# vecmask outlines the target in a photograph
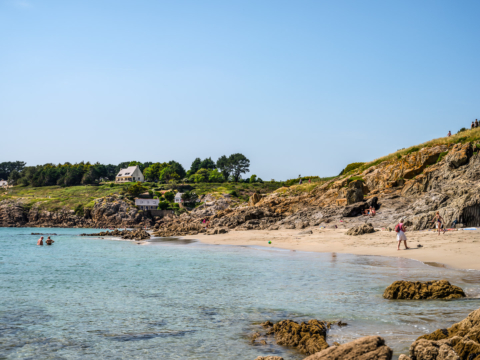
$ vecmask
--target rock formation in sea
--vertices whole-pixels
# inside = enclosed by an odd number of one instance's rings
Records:
[[[454,299],[463,298],[466,296],[463,290],[459,287],[451,284],[446,280],[442,280],[438,281],[417,282],[407,281],[396,281],[386,288],[383,294],[384,299],[422,300],[429,299]]]
[[[330,347],[305,358],[304,360],[338,360],[342,359],[355,360],[391,360],[393,352],[385,343],[384,339],[379,336],[367,336],[355,340],[345,344]]]
[[[149,239],[151,236],[148,232],[142,229],[130,230],[120,230],[116,229],[112,231],[105,231],[97,233],[89,233],[91,234],[84,233],[79,236],[97,236],[95,237],[102,236],[100,237],[107,236],[120,237],[120,238],[128,240],[142,240]]]
[[[447,329],[440,329],[430,334],[419,337],[410,347],[409,352],[409,356],[401,355],[398,360],[480,360],[480,308],[467,315],[468,317]]]

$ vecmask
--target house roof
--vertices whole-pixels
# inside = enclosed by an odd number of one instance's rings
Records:
[[[135,166],[131,166],[125,169],[121,169],[119,173],[118,172],[117,177],[123,176],[127,176],[132,175],[132,174],[136,169],[139,166],[137,165]]]
[[[182,197],[180,196],[184,194],[179,192],[177,193],[176,193],[175,197]]]

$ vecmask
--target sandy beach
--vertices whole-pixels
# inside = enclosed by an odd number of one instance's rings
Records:
[[[251,245],[303,251],[324,252],[333,252],[363,255],[373,255],[401,257],[417,260],[437,266],[445,266],[460,269],[471,269],[480,270],[480,231],[470,231],[466,230],[450,231],[440,235],[432,231],[417,231],[407,232],[409,250],[403,250],[403,242],[400,251],[397,251],[396,233],[387,231],[376,231],[375,233],[358,236],[352,236],[346,235],[346,230],[338,229],[314,229],[311,234],[300,234],[302,230],[279,230],[275,231],[263,230],[241,231],[232,231],[226,234],[214,235],[207,235],[201,234],[183,237],[189,239],[197,239],[204,243],[228,245]]]

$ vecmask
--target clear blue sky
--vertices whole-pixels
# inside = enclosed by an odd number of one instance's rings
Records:
[[[397,150],[454,132],[480,116],[480,1],[218,1],[0,0],[0,161],[24,160],[29,165],[86,161],[116,164],[123,161],[179,161],[187,170],[195,157],[217,159],[220,155],[241,152],[251,160],[251,171],[266,180],[291,178],[300,175],[335,176],[349,162],[372,160]]]

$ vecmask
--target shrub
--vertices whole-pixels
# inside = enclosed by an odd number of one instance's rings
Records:
[[[348,179],[347,180],[347,186],[350,182],[359,180],[363,182],[364,182],[364,178],[361,176],[354,176]]]
[[[463,132],[468,130],[464,127],[462,127],[457,133],[457,134]]]
[[[402,155],[401,154],[397,154],[397,159],[401,159]]]
[[[467,138],[468,137],[461,137],[457,139],[457,143],[462,143],[466,142]]]
[[[447,151],[440,153],[440,154],[436,162],[437,163],[441,161],[445,156],[446,154],[447,156],[448,151]]]
[[[158,207],[159,210],[166,210],[168,208],[170,204],[168,202],[164,201],[160,201]]]
[[[114,183],[113,182],[109,184],[109,187],[112,188],[114,187]]]
[[[410,154],[414,152],[418,152],[420,149],[420,148],[415,146],[409,149],[405,152],[406,155]]]
[[[230,195],[236,197],[238,197],[238,195],[236,191],[234,190],[233,190],[229,192]]]
[[[349,172],[354,170],[360,167],[366,163],[363,162],[357,162],[349,164],[348,165],[342,171],[339,175],[339,176],[345,174],[349,173]]]
[[[74,211],[77,216],[84,216],[84,209],[82,205],[80,204],[75,207]]]
[[[169,202],[172,202],[173,201],[175,196],[173,192],[170,191],[164,194],[165,199]]]

